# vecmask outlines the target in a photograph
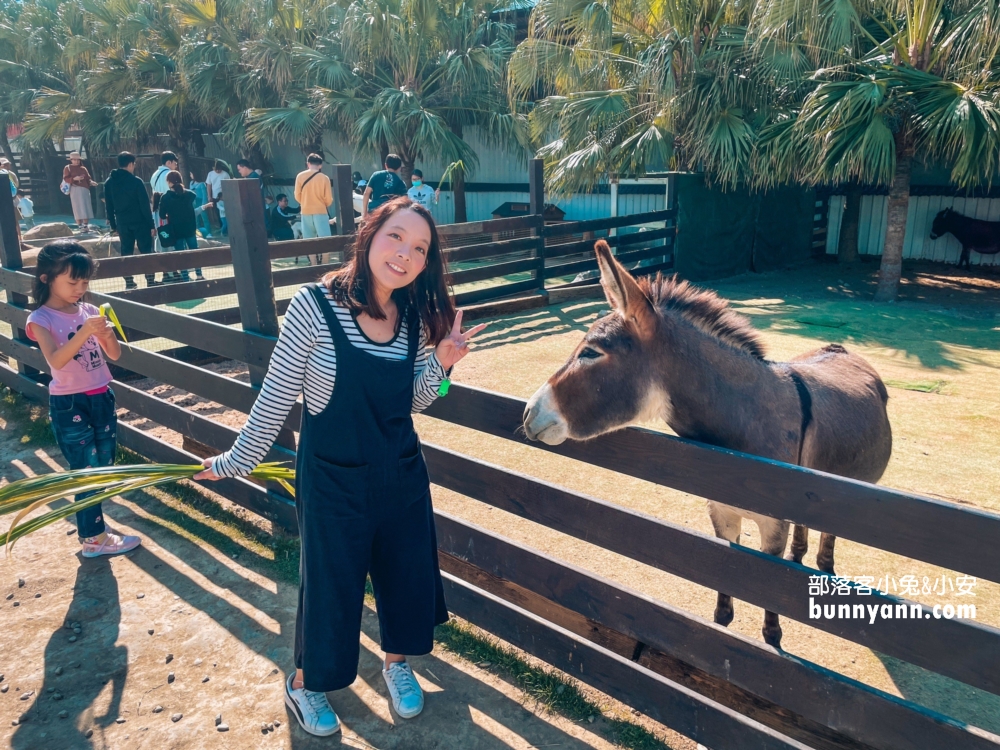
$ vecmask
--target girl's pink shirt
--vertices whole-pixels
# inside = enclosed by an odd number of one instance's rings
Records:
[[[99,390],[107,386],[113,379],[105,360],[103,352],[96,338],[91,336],[69,363],[59,370],[51,370],[52,380],[49,386],[49,395],[70,395]],[[80,302],[75,312],[60,312],[43,305],[29,315],[26,328],[28,337],[33,340],[38,340],[32,335],[30,324],[38,325],[50,333],[60,348],[72,338],[87,319],[100,314],[99,308],[91,304]]]

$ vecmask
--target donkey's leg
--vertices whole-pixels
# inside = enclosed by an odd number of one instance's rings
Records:
[[[717,537],[724,539],[732,543],[738,542],[742,527],[742,516],[733,508],[709,500],[709,513]],[[714,614],[714,621],[723,626],[728,626],[734,618],[734,610],[732,604],[732,596],[718,591],[717,602]]]
[[[789,552],[785,557],[785,559],[799,563],[801,563],[808,549],[808,528],[802,525],[796,524],[794,528],[792,541]]]
[[[821,533],[819,549],[817,555],[817,565],[820,570],[835,576],[834,565],[834,549],[836,538],[833,534]]]
[[[781,558],[787,542],[789,525],[787,521],[773,519],[766,517],[755,517],[761,536],[761,552]],[[780,648],[782,633],[777,613],[765,611],[764,623],[762,633],[765,642],[775,648]]]

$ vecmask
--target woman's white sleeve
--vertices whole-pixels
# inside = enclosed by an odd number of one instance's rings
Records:
[[[428,407],[438,396],[438,390],[442,381],[447,376],[433,349],[428,349],[427,344],[426,332],[421,325],[417,354],[414,369],[415,378],[413,392],[412,413],[419,413]]]
[[[231,449],[217,458],[213,465],[216,474],[228,477],[247,476],[266,456],[303,387],[307,360],[317,341],[318,327],[306,298],[311,292],[304,289],[297,293],[289,305],[281,331],[269,364],[268,371],[250,415]]]

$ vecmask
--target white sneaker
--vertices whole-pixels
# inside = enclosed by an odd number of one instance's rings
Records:
[[[93,558],[101,556],[111,556],[126,553],[141,545],[141,537],[128,535],[121,536],[108,532],[103,542],[99,543],[83,542],[82,556],[86,558]]]
[[[285,693],[285,702],[295,715],[303,729],[310,734],[318,736],[328,736],[334,734],[340,730],[340,723],[338,718],[329,703],[325,693],[310,691],[303,688],[293,690],[292,685],[295,675],[294,669],[286,680]]]
[[[390,693],[392,704],[397,714],[403,718],[413,718],[422,711],[424,703],[423,693],[407,662],[397,662],[390,665],[389,670],[383,669],[382,674]]]

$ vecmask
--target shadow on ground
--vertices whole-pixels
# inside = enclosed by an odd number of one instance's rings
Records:
[[[976,688],[886,655],[874,652],[881,661],[901,694],[904,698],[951,717],[1000,735],[1000,696]]]
[[[232,709],[223,712],[234,728],[227,738],[249,748],[247,723],[259,737],[260,714],[283,720],[281,746],[303,750],[342,745],[348,747],[495,750],[511,747],[510,738],[519,738],[524,745],[558,747],[569,750],[594,746],[536,714],[509,694],[452,664],[458,659],[438,653],[410,660],[427,690],[427,707],[419,718],[405,722],[391,713],[381,671],[377,618],[365,608],[359,678],[352,687],[329,695],[341,718],[345,732],[332,738],[316,738],[304,733],[283,704],[280,686],[290,670],[297,586],[294,574],[210,524],[178,510],[155,492],[132,492],[127,501],[105,503],[105,513],[113,527],[127,526],[143,536],[145,545],[124,558],[75,561],[76,580],[66,618],[83,626],[74,644],[72,629],[55,627],[46,645],[43,683],[25,706],[29,718],[16,728],[11,747],[17,750],[56,747],[65,750],[119,747],[126,732],[131,736],[130,747],[210,747],[217,743],[198,744],[196,736],[216,737],[210,722],[226,693],[266,686],[248,716],[236,716]],[[248,650],[266,660],[266,668],[248,667],[229,674],[204,668],[213,681],[200,684],[190,665],[194,653],[206,653],[206,661],[260,661],[240,654]],[[215,628],[194,625],[207,617],[239,643],[204,642]],[[135,620],[144,614],[157,620],[156,633],[167,641],[148,636],[143,623]],[[57,525],[40,533],[62,535],[69,525]],[[177,682],[167,686],[167,673],[176,668]],[[162,652],[176,651],[176,659],[167,665]],[[131,581],[119,591],[119,578],[124,571]],[[66,554],[61,543],[45,554]],[[174,711],[185,715],[176,725],[169,718]],[[144,591],[142,603],[136,601],[136,585]],[[270,625],[254,615],[255,611],[274,621]],[[151,713],[157,704],[165,706],[162,714]],[[238,555],[238,567],[225,563]],[[241,568],[259,575],[249,577]]]
[[[26,712],[29,718],[17,727],[10,746],[15,750],[35,750],[46,745],[46,736],[63,748],[85,748],[91,745],[82,727],[106,728],[114,724],[120,713],[123,693],[128,672],[128,647],[118,644],[121,613],[118,586],[112,567],[115,561],[107,558],[90,560],[80,557],[72,600],[67,611],[67,623],[80,623],[79,631],[64,627],[53,632],[45,648],[43,681]],[[94,704],[111,683],[108,705],[101,714],[95,714]]]
[[[871,301],[877,284],[874,264],[862,263],[852,266],[818,263],[797,269],[761,274],[746,274],[738,277],[699,283],[730,299],[734,309],[748,316],[759,330],[774,329],[782,333],[827,343],[876,345],[896,350],[930,368],[960,369],[963,365],[957,349],[996,349],[1000,342],[1000,274],[984,268],[970,274],[942,264],[919,264],[907,267],[898,303],[880,305]],[[476,340],[478,349],[489,349],[507,344],[529,342],[554,334],[585,330],[610,307],[597,288],[592,298],[491,319],[488,327]]]

